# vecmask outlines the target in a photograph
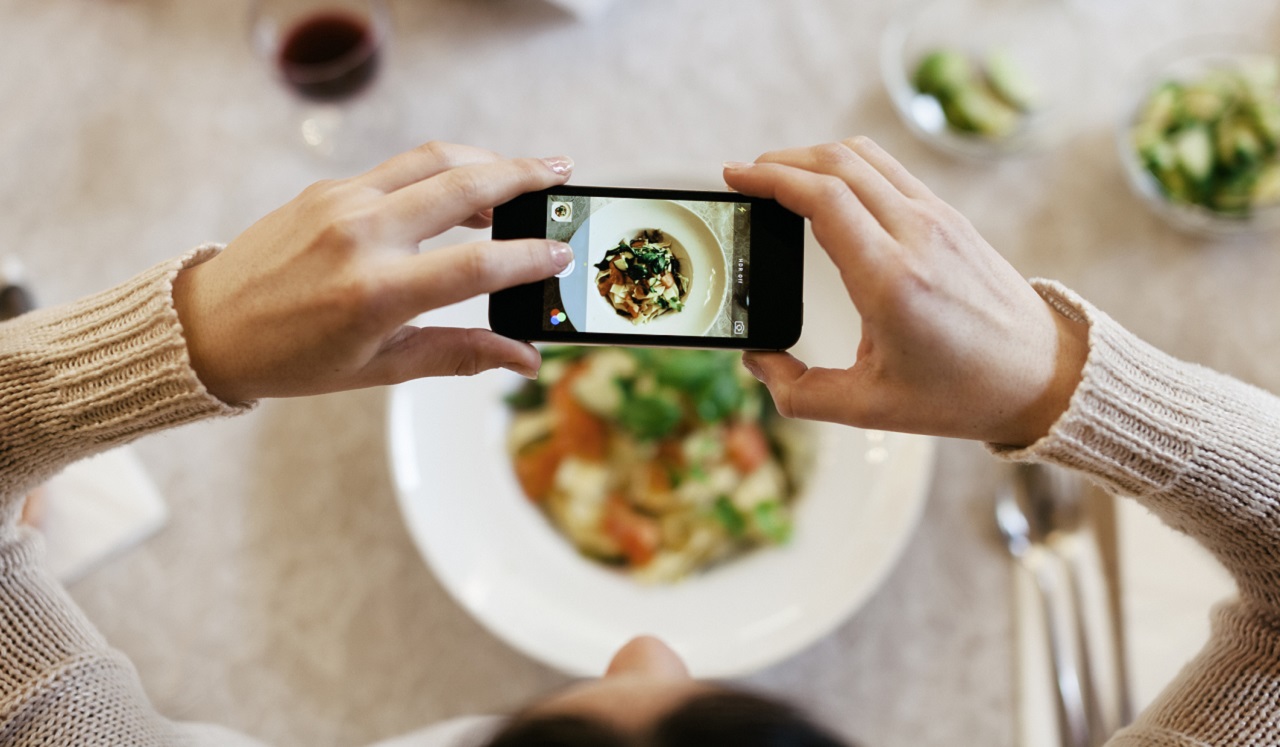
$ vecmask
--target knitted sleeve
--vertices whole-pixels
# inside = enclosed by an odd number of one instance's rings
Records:
[[[107,644],[44,567],[39,535],[17,525],[24,492],[71,462],[131,440],[148,432],[210,416],[239,412],[246,408],[228,406],[206,393],[189,364],[182,332],[171,298],[172,283],[179,270],[214,255],[216,247],[203,247],[180,259],[160,264],[116,288],[67,306],[33,312],[0,325],[0,744],[13,746],[234,744],[234,738],[206,727],[178,725],[161,718],[149,704],[131,664]]]
[[[1067,410],[1045,438],[1025,450],[991,449],[1007,458],[1045,461],[1087,472],[1116,492],[1133,497],[1174,528],[1191,536],[1211,551],[1236,578],[1241,597],[1214,610],[1212,636],[1206,647],[1131,727],[1121,732],[1109,743],[1112,747],[1277,744],[1280,715],[1280,398],[1200,366],[1175,360],[1144,343],[1070,291],[1052,282],[1036,281],[1037,290],[1063,315],[1089,323],[1090,350],[1081,381]]]

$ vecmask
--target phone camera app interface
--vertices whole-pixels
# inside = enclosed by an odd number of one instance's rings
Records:
[[[567,242],[574,250],[573,268],[545,285],[543,329],[595,333],[640,334],[718,337],[744,337],[747,329],[751,207],[748,203],[555,195],[548,197],[546,238]]]

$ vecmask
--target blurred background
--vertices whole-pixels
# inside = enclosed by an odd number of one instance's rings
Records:
[[[1116,141],[1145,59],[1173,42],[1208,32],[1244,33],[1280,50],[1280,7],[1264,0],[1060,3],[1080,27],[1079,43],[1060,62],[1080,73],[1067,105],[1076,115],[1059,140],[1035,152],[992,158],[960,158],[923,143],[902,123],[883,81],[880,56],[883,34],[905,1],[619,0],[583,16],[540,0],[390,0],[391,33],[375,84],[351,104],[333,156],[316,155],[298,141],[299,105],[251,45],[247,3],[160,0],[3,0],[0,8],[0,251],[19,256],[42,305],[85,296],[205,241],[226,241],[317,179],[352,174],[428,139],[471,143],[512,155],[572,155],[577,183],[717,188],[723,160],[751,160],[764,151],[865,134],[875,139],[965,215],[1024,275],[1059,278],[1151,343],[1274,391],[1280,390],[1280,306],[1274,293],[1280,262],[1274,234],[1219,239],[1178,232],[1149,209],[1127,184]],[[220,722],[279,745],[360,744],[460,714],[504,711],[568,680],[497,642],[450,600],[424,565],[402,524],[387,467],[384,391],[265,403],[251,416],[189,427],[144,440],[136,448],[173,514],[152,539],[73,584],[72,594],[113,643],[133,659],[159,710],[173,718]],[[1002,475],[979,444],[941,443],[926,512],[901,560],[876,596],[834,634],[746,683],[791,695],[851,737],[876,745],[1014,744],[1009,562],[995,538],[989,499]]]

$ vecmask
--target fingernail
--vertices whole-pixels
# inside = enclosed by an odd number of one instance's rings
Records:
[[[764,379],[763,374],[757,363],[752,359],[745,357],[742,360],[743,367],[755,378],[763,383]]]
[[[566,243],[553,241],[548,243],[550,244],[550,255],[553,263],[558,271],[567,268],[574,259],[574,255],[572,247]]]
[[[550,170],[559,175],[565,175],[570,173],[574,167],[574,163],[572,159],[566,156],[558,156],[541,159]]]
[[[517,374],[525,378],[532,380],[536,380],[538,373],[537,368],[530,368],[522,364],[516,363],[502,364],[502,368]]]
[[[733,161],[727,161],[723,163],[723,168],[726,170],[743,170],[754,166],[755,164],[747,162]]]

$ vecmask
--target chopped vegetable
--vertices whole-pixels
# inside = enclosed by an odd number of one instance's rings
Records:
[[[727,496],[721,495],[716,500],[712,508],[714,516],[722,524],[731,536],[736,538],[744,535],[747,527],[745,520]]]
[[[643,581],[672,581],[758,545],[785,541],[789,534],[791,506],[800,485],[800,465],[808,448],[795,423],[778,418],[762,385],[741,370],[740,355],[726,351],[596,348],[569,354],[555,347],[543,351],[544,359],[564,366],[553,382],[539,380],[525,384],[506,399],[515,414],[507,437],[515,472],[523,491],[584,555],[631,570]]]
[[[755,505],[751,515],[754,528],[767,538],[776,543],[786,543],[789,539],[793,528],[789,516],[780,503],[776,501],[768,501]]]

